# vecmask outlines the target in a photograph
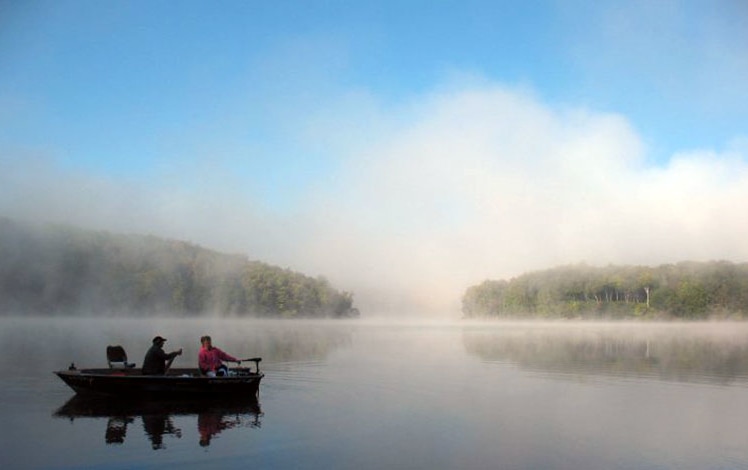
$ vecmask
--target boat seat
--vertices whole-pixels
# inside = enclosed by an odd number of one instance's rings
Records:
[[[127,362],[127,356],[125,351],[123,347],[119,345],[113,346],[108,346],[106,351],[107,355],[107,359],[109,367],[113,369],[119,369],[134,368],[136,363],[131,363]]]

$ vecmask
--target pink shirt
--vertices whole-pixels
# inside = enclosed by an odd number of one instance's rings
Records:
[[[236,358],[227,354],[217,347],[213,347],[209,350],[203,346],[200,350],[198,358],[200,369],[204,371],[214,371],[222,365],[222,360],[229,361],[239,361]]]

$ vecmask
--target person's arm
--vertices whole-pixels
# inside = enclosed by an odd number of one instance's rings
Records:
[[[219,349],[219,358],[225,361],[236,362],[240,362],[238,359],[230,355]]]
[[[157,349],[155,352],[155,354],[158,359],[158,360],[165,361],[169,359],[169,355],[164,351],[161,349]]]
[[[182,354],[182,349],[178,349],[180,350],[174,351],[166,355],[166,360],[170,360]]]

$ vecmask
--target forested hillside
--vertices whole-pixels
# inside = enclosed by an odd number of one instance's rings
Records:
[[[315,278],[257,261],[250,261],[245,256],[223,254],[181,241],[167,240],[151,236],[113,234],[59,226],[35,226],[0,217],[0,315],[75,314],[110,316],[121,315],[143,316],[161,313],[182,316],[214,315],[227,316],[287,317],[340,317],[357,316],[351,293],[337,291],[324,278]]]
[[[724,261],[700,263],[690,262],[662,265],[658,267],[625,266],[592,267],[584,265],[568,266],[524,274],[510,280],[489,280],[467,289],[462,300],[463,312],[466,317],[505,317],[628,318],[645,317],[694,319],[715,318],[748,318],[748,263],[736,264]]]

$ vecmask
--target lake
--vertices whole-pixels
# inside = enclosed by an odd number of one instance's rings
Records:
[[[657,324],[505,323],[401,321],[298,321],[143,319],[24,319],[0,318],[0,338],[6,352],[0,361],[5,372],[0,385],[0,468],[92,468],[115,469],[154,467],[204,468],[415,469],[687,469],[748,468],[748,323]],[[211,334],[215,345],[238,357],[262,356],[263,381],[257,403],[144,404],[125,408],[115,400],[80,399],[52,372],[74,363],[79,367],[106,367],[105,349],[110,343],[124,346],[131,361],[140,365],[152,336],[167,337],[166,350],[184,348],[174,367],[192,367],[196,362],[200,335]]]

